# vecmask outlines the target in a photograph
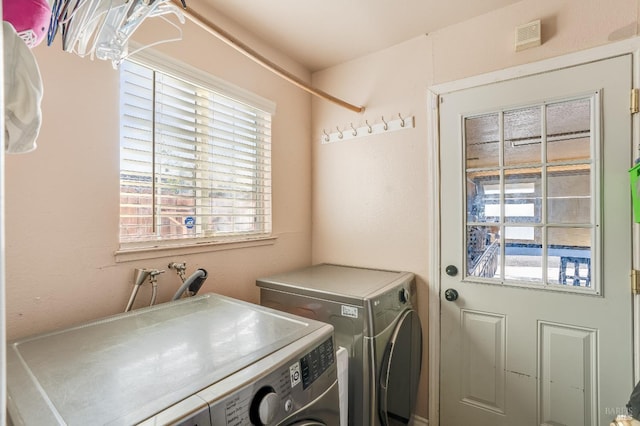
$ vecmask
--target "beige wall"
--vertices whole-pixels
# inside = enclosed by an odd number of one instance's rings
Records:
[[[605,44],[636,35],[639,2],[635,0],[525,0],[511,6],[347,63],[315,73],[312,78],[315,85],[350,102],[365,105],[367,109],[363,114],[356,114],[319,100],[313,100],[312,142],[313,146],[313,263],[330,262],[412,271],[418,276],[419,311],[423,324],[425,343],[427,338],[429,255],[435,248],[429,237],[430,186],[430,172],[427,168],[429,154],[427,112],[427,88],[433,85],[477,75]],[[343,129],[353,123],[356,127],[364,125],[365,120],[380,123],[382,114],[388,119],[399,114],[416,116],[416,128],[322,145],[320,141],[323,129],[330,132],[338,126]],[[516,53],[513,48],[515,27],[536,19],[542,19],[543,46]],[[428,349],[426,343],[417,415],[428,418],[427,371]]]
[[[170,261],[187,261],[188,274],[200,267],[207,269],[210,275],[200,292],[216,292],[255,302],[259,300],[254,281],[257,277],[309,264],[311,251],[310,174],[310,98],[307,94],[280,79],[193,25],[183,26],[183,41],[162,46],[161,51],[277,103],[273,126],[273,201],[275,245],[185,255],[174,252],[144,260],[116,262],[114,256],[118,246],[119,160],[118,123],[118,74],[108,62],[86,60],[62,51],[58,40],[52,48],[42,44],[34,50],[44,80],[43,123],[36,152],[6,157],[6,193],[7,335],[12,339],[122,312],[131,292],[134,269],[141,267],[165,269]],[[305,70],[222,19],[215,19],[263,53],[304,78],[311,77]],[[173,270],[159,276],[160,302],[168,301],[181,283]],[[167,34],[167,29],[149,20],[138,35],[140,40],[156,38],[158,34]],[[139,295],[137,307],[150,298],[148,290]]]

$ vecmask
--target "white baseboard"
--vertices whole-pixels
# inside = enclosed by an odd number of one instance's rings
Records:
[[[428,420],[418,416],[414,415],[412,421],[413,419],[412,424],[414,426],[428,426]]]

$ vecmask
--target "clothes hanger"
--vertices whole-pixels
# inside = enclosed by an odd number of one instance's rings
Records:
[[[127,49],[128,41],[145,19],[152,17],[160,17],[179,31],[179,38],[173,38],[154,43],[152,45],[181,39],[182,31],[174,24],[164,17],[169,14],[175,14],[179,21],[184,25],[185,19],[180,9],[169,0],[153,0],[147,4],[146,0],[136,0],[128,9],[112,10],[96,39],[94,47],[94,52],[99,59],[108,59],[114,61],[114,65],[118,64],[128,56]],[[143,46],[146,48],[151,46]]]
[[[127,50],[128,41],[146,18],[159,17],[178,30],[180,37],[163,40],[151,45],[181,39],[182,35],[181,29],[166,17],[174,14],[183,25],[185,20],[182,10],[170,0],[54,0],[52,7],[52,13],[47,36],[48,45],[52,44],[58,32],[62,34],[62,44],[63,50],[75,53],[82,57],[90,55],[99,59],[112,60],[115,65],[121,62],[128,55]],[[186,8],[186,0],[181,0],[182,6]]]

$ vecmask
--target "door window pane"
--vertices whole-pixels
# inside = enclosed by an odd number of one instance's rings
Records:
[[[546,111],[547,135],[547,161],[589,160],[591,155],[590,153],[591,135],[591,103],[590,99],[580,99],[547,105]]]
[[[509,170],[505,172],[505,186],[504,191],[505,209],[504,214],[505,218],[505,222],[514,223],[541,223],[541,207],[540,203],[541,195],[541,177],[542,173],[540,168],[531,168],[529,169],[523,169]]]
[[[533,227],[512,227],[505,227],[505,279],[513,281],[524,281],[542,283],[542,249],[541,245],[534,242],[535,231]]]
[[[548,228],[547,234],[548,246],[548,275],[547,279],[549,283],[570,286],[592,288],[592,281],[591,268],[592,260],[592,255],[591,228],[585,228],[555,227],[553,228]]]
[[[541,160],[541,106],[510,111],[504,113],[504,161],[505,165],[511,165],[535,163],[539,164]]]
[[[467,178],[466,197],[467,222],[496,222],[500,221],[500,177],[496,176],[496,172],[486,172],[467,172]]]
[[[547,170],[547,214],[549,223],[555,223],[588,224],[591,220],[591,170],[589,165],[571,165],[569,166],[561,166],[549,167]]]
[[[467,226],[467,275],[486,278],[499,278],[500,239],[499,232],[499,227],[491,226]]]
[[[499,114],[492,114],[484,116],[468,118],[464,119],[464,124],[466,151],[466,168],[472,168],[496,167],[499,163],[500,149],[499,124]]]

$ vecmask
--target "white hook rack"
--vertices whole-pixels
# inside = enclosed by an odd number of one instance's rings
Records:
[[[415,116],[403,117],[399,113],[397,118],[389,120],[382,116],[379,122],[371,123],[367,120],[357,128],[352,122],[341,130],[338,125],[335,132],[329,133],[323,129],[321,137],[322,144],[326,144],[368,136],[400,130],[415,128]]]

